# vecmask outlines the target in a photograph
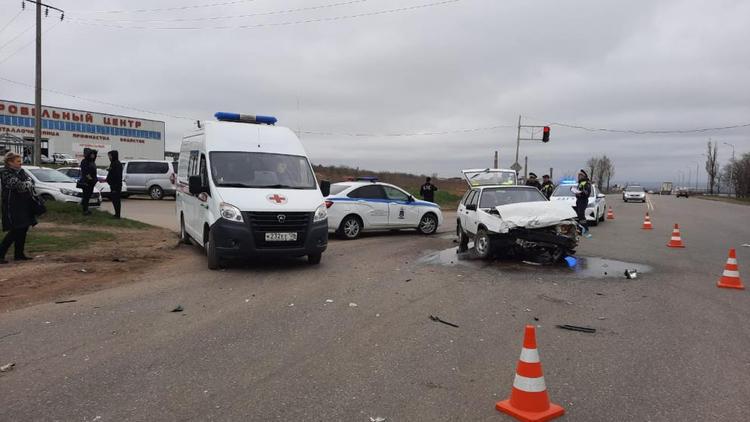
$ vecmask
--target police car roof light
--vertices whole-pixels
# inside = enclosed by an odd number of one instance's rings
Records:
[[[578,183],[574,180],[568,179],[564,179],[559,183],[562,185],[574,185]]]
[[[362,176],[355,179],[358,181],[364,181],[371,182],[373,183],[378,182],[378,178],[374,176]]]
[[[222,112],[218,112],[214,115],[217,120],[222,121],[231,122],[246,123],[259,124],[274,125],[277,121],[276,117],[271,116],[251,115],[247,115],[236,113]]]

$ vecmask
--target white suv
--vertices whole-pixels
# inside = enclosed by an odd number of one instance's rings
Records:
[[[123,163],[123,178],[125,183],[123,191],[126,197],[133,194],[147,194],[153,199],[159,200],[167,196],[176,196],[176,173],[173,161],[161,160],[132,160],[127,162]]]

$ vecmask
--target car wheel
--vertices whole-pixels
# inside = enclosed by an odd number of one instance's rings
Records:
[[[353,240],[359,237],[361,233],[362,227],[361,221],[358,216],[352,215],[348,215],[342,222],[338,230],[339,237],[345,240]]]
[[[433,214],[429,213],[423,216],[421,220],[417,229],[421,233],[425,235],[431,235],[435,233],[437,229],[438,225],[437,217]]]
[[[181,243],[188,245],[192,244],[190,236],[186,233],[186,232],[184,220],[184,216],[182,215],[181,214],[180,223],[180,231],[179,236]]]
[[[322,253],[314,253],[316,254],[312,254],[308,255],[308,264],[312,265],[316,265],[320,264],[322,257]]]
[[[216,270],[220,269],[220,260],[216,249],[213,231],[209,229],[208,239],[204,245],[205,253],[206,251],[208,269],[212,270]]]
[[[41,194],[40,197],[45,201],[55,201],[55,197],[49,194]]]
[[[464,252],[468,251],[469,236],[466,234],[460,224],[461,223],[458,223],[457,228],[457,233],[459,244],[458,252]]]
[[[486,229],[483,228],[479,229],[475,238],[475,250],[478,257],[482,259],[486,259],[491,256],[491,240],[489,235]]]
[[[149,190],[149,194],[151,198],[155,200],[159,200],[163,199],[164,195],[164,190],[158,185],[153,185]]]

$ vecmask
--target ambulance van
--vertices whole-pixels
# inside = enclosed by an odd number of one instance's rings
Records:
[[[199,128],[183,137],[178,168],[176,200],[176,208],[181,240],[185,243],[196,243],[204,248],[209,269],[219,269],[225,261],[254,259],[272,256],[306,256],[310,264],[319,264],[327,246],[328,232],[327,213],[324,198],[329,192],[331,183],[323,182],[319,186],[304,148],[295,134],[287,128],[275,126],[276,118],[268,116],[255,116],[221,112],[215,114],[217,121],[199,122]]]

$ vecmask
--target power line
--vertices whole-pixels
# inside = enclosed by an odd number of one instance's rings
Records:
[[[132,106],[118,104],[95,99],[80,96],[52,89],[45,88],[43,91],[69,97],[89,102],[94,103],[135,111],[177,119],[181,119],[194,121],[199,119],[161,112],[144,109]],[[34,85],[16,81],[0,76],[0,80],[17,85],[30,88],[34,88]]]
[[[375,11],[349,15],[315,18],[303,20],[270,23],[254,24],[250,25],[201,27],[161,27],[139,26],[113,25],[90,22],[76,21],[77,24],[122,29],[153,30],[217,30],[240,29],[253,29],[269,27],[289,26],[293,25],[337,21],[388,14],[403,12],[432,7],[440,6],[458,2],[463,0],[445,0],[411,6],[389,9]]]
[[[352,0],[332,3],[313,6],[278,10],[245,14],[239,14],[209,17],[189,18],[159,19],[147,19],[143,20],[133,19],[105,19],[97,18],[91,19],[69,18],[73,21],[85,23],[94,23],[101,22],[105,23],[120,22],[147,23],[182,22],[222,20],[227,19],[234,19],[263,16],[267,16],[284,14],[288,14],[305,11],[313,11],[351,5],[366,2],[370,0]]]
[[[515,128],[515,125],[507,124],[501,124],[492,126],[441,131],[421,132],[389,133],[382,133],[378,134],[374,133],[332,132],[304,131],[300,131],[301,134],[328,136],[366,137],[405,137],[430,136],[476,132],[485,131],[489,131],[508,128]]]
[[[0,50],[1,50],[22,36],[35,27],[35,24],[32,24],[14,37],[2,45],[0,46]]]
[[[0,29],[0,33],[1,33],[6,29],[20,16],[23,11],[23,9],[22,9],[1,28]]]
[[[0,60],[0,64],[3,64],[18,53],[25,49],[36,41],[33,38],[32,40],[22,46],[14,51],[4,58]],[[60,21],[57,21],[56,23],[51,26],[47,27],[43,32],[43,34],[47,34],[49,32],[60,24]]]
[[[74,10],[75,13],[96,13],[109,14],[132,13],[145,13],[156,12],[171,11],[195,9],[223,6],[230,6],[239,4],[252,2],[256,0],[236,0],[234,1],[230,1],[206,4],[191,5],[165,8],[144,9],[124,10],[101,10],[97,11],[79,10],[78,11]]]
[[[657,134],[655,135],[668,134],[680,134],[701,133],[725,130],[750,127],[750,123],[716,127],[710,127],[687,129],[651,129],[647,130],[625,129],[597,128],[558,122],[549,122],[548,125],[553,126],[557,126],[593,132],[599,132],[616,133],[642,135]]]

